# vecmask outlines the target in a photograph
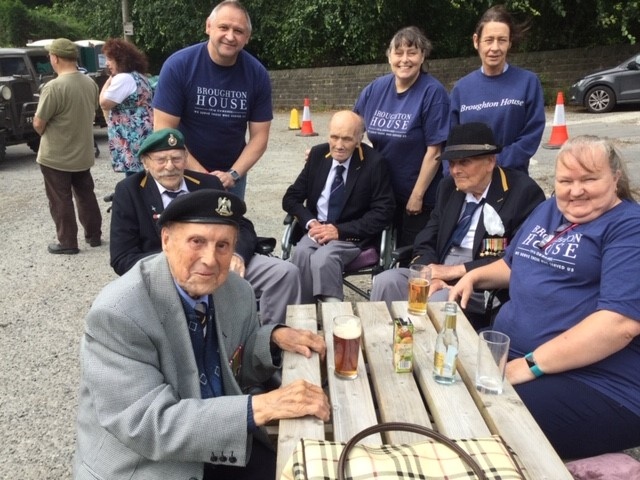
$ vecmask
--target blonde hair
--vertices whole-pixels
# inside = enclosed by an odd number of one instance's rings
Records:
[[[622,199],[635,201],[638,196],[637,190],[631,188],[627,168],[622,156],[610,139],[600,137],[593,135],[581,135],[570,139],[565,142],[561,148],[557,156],[557,162],[564,162],[564,158],[567,153],[571,153],[581,167],[590,172],[594,171],[593,163],[589,161],[597,151],[601,152],[607,160],[612,174],[619,174],[616,191],[618,198]]]

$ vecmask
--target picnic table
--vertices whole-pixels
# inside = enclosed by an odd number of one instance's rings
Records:
[[[430,302],[426,318],[407,314],[407,302],[394,302],[390,312],[384,302],[360,302],[355,304],[355,313],[351,303],[323,303],[317,308],[313,305],[288,306],[287,325],[318,331],[319,324],[327,344],[327,354],[323,363],[316,353],[309,359],[297,354],[284,353],[282,376],[284,385],[301,378],[320,385],[325,377],[328,381],[328,393],[332,408],[331,423],[326,425],[315,417],[281,420],[279,424],[277,454],[277,479],[300,438],[332,439],[345,442],[364,428],[383,422],[396,421],[414,423],[430,427],[454,439],[500,435],[517,454],[532,480],[569,480],[573,478],[511,385],[506,381],[502,395],[482,394],[475,389],[478,336],[462,312],[458,311],[457,326],[460,344],[456,382],[451,385],[438,384],[432,377],[433,351],[437,332],[444,321],[444,302]],[[354,313],[361,318],[363,331],[357,379],[343,380],[334,375],[332,332],[332,319],[337,315]],[[392,361],[393,317],[411,318],[415,326],[413,373],[396,373]],[[361,443],[375,445],[386,443],[404,443],[422,441],[424,437],[408,432],[388,432],[383,437],[379,434],[368,437]]]

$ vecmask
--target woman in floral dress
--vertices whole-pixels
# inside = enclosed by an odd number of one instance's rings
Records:
[[[148,67],[147,57],[132,44],[121,39],[111,38],[105,43],[102,50],[106,58],[106,66],[111,75],[102,88],[100,95],[100,105],[107,119],[109,147],[114,171],[130,175],[143,170],[137,154],[141,144],[153,130],[153,113],[151,105],[153,92],[145,73]]]

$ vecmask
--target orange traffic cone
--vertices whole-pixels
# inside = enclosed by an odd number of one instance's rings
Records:
[[[310,103],[309,98],[304,98],[304,107],[303,112],[301,132],[295,135],[300,136],[317,136],[319,133],[314,132],[312,123],[311,119],[310,108]]]
[[[563,92],[558,92],[551,135],[548,143],[543,145],[544,148],[551,149],[559,149],[568,139],[568,133],[565,121],[564,100]]]
[[[290,117],[289,130],[299,130],[301,129],[299,117],[298,110],[294,108],[291,111]]]

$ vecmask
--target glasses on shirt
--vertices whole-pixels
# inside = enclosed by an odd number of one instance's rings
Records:
[[[176,166],[180,166],[184,164],[186,160],[186,155],[165,155],[157,156],[149,155],[148,158],[152,161],[159,167],[165,167],[169,161]]]
[[[578,223],[565,222],[556,229],[552,235],[547,234],[544,238],[545,242],[538,245],[539,250],[544,250],[550,245],[555,242],[558,238],[567,233],[578,226]]]

